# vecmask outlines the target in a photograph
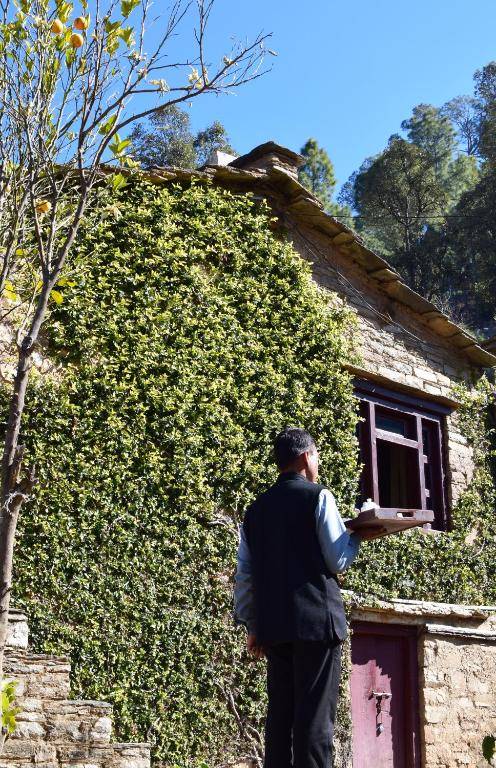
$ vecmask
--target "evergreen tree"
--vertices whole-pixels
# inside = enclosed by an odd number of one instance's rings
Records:
[[[129,137],[132,145],[133,156],[145,168],[168,166],[190,168],[194,167],[196,159],[191,131],[189,115],[181,109],[173,105],[151,116],[146,123],[140,123],[135,126]]]
[[[192,168],[205,163],[213,150],[217,149],[228,152],[233,152],[225,129],[220,122],[216,121],[210,126],[194,135],[191,130],[190,118],[187,112],[173,105],[153,115],[146,123],[137,124],[130,135],[134,158],[145,168],[171,166],[182,168]]]
[[[455,128],[450,118],[444,110],[427,104],[420,104],[413,109],[412,118],[402,122],[401,128],[407,132],[408,139],[414,144],[422,148],[431,158],[434,171],[439,182],[447,193],[447,210],[457,203],[463,193],[474,186],[478,178],[478,169],[475,157],[458,154],[457,135]]]
[[[386,149],[376,157],[366,161],[345,187],[340,199],[350,204],[359,215],[359,228],[367,240],[367,231],[375,234],[375,244],[380,243],[382,251],[404,275],[414,288],[419,288],[423,271],[423,254],[420,258],[418,245],[430,220],[442,218],[447,202],[447,194],[436,173],[432,158],[427,150],[396,135],[392,136]]]
[[[305,144],[301,149],[301,153],[305,158],[305,163],[301,167],[299,171],[299,179],[301,184],[309,189],[322,203],[325,209],[328,210],[333,206],[333,195],[336,184],[333,164],[326,150],[320,147],[315,139],[309,138]]]
[[[441,108],[440,112],[449,119],[456,130],[458,142],[463,151],[469,156],[478,154],[480,137],[481,123],[481,118],[478,100],[473,97],[463,95],[450,100]]]
[[[493,61],[475,73],[474,77],[475,85],[475,95],[478,103],[478,107],[480,115],[480,129],[479,150],[482,157],[488,162],[492,164],[496,164],[496,62]]]
[[[441,113],[440,109],[428,104],[419,104],[413,109],[411,118],[402,122],[401,127],[407,134],[409,141],[421,148],[431,157],[435,172],[441,180],[446,179],[448,168],[454,154],[456,143],[456,132],[449,118]]]
[[[459,134],[450,115],[455,115],[461,124],[465,118],[463,129],[471,150],[479,143],[476,137],[468,133],[475,130],[473,113],[467,112],[472,106],[460,99],[454,100],[441,109],[427,104],[421,104],[415,107],[410,118],[401,124],[408,137],[392,136],[386,149],[374,158],[368,159],[343,187],[340,200],[349,204],[358,213],[357,228],[369,246],[389,259],[413,288],[429,298],[435,299],[445,310],[449,304],[453,304],[453,313],[459,316],[461,311],[459,274],[457,277],[456,257],[447,235],[455,209],[463,195],[474,188],[479,180],[480,172],[474,151],[465,153],[461,150]]]

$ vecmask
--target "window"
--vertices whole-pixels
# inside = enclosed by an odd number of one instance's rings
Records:
[[[371,498],[379,507],[401,509],[428,509],[433,511],[435,516],[433,527],[439,530],[446,530],[448,522],[445,494],[442,429],[443,420],[450,409],[437,403],[428,402],[385,389],[368,381],[361,380],[356,382],[356,394],[360,401],[360,414],[362,418],[358,428],[360,455],[364,468],[361,476],[359,506],[366,498]]]

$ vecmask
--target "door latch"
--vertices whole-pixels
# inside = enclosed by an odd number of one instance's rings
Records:
[[[382,708],[383,700],[391,699],[393,694],[383,691],[372,691],[371,696],[376,697],[376,735],[378,736],[382,734],[384,730],[384,726],[382,720]]]

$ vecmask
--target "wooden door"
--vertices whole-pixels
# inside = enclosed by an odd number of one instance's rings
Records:
[[[353,768],[416,768],[420,766],[418,744],[418,690],[416,629],[397,625],[377,624],[366,622],[356,622],[353,626],[351,687],[353,738]]]

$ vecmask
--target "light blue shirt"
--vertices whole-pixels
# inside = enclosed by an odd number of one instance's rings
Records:
[[[335,574],[345,571],[355,559],[358,553],[361,538],[355,533],[349,534],[339,513],[334,496],[329,490],[325,489],[320,492],[315,512],[316,522],[316,530],[324,561],[331,572]],[[255,634],[255,619],[251,559],[248,543],[245,536],[243,527],[241,527],[237,559],[237,569],[235,578],[234,597],[234,618],[236,623],[245,625],[250,634]]]

